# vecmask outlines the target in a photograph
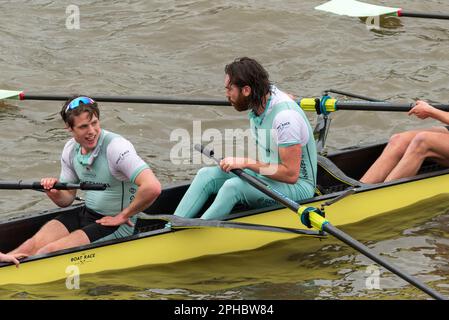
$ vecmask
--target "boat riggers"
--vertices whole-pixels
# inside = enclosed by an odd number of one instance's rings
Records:
[[[142,212],[138,214],[138,219],[151,220],[162,220],[170,223],[170,228],[174,229],[197,228],[223,228],[238,229],[262,231],[268,232],[289,233],[297,234],[322,238],[326,236],[322,232],[316,231],[284,227],[277,227],[273,226],[256,224],[216,220],[206,220],[198,218],[185,218],[174,215],[150,215]]]
[[[107,188],[106,184],[93,183],[89,183],[83,182],[79,184],[67,183],[63,183],[59,182],[54,185],[52,189],[63,190],[71,190],[75,189],[86,190],[94,190],[101,191]],[[0,189],[21,190],[23,189],[42,190],[44,189],[40,182],[25,182],[21,180],[16,181],[0,181]]]

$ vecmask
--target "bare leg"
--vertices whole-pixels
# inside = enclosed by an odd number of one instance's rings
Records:
[[[69,232],[65,226],[60,222],[56,220],[52,220],[47,223],[31,238],[27,240],[21,245],[17,248],[10,252],[9,254],[19,253],[23,253],[29,255],[34,255],[41,248],[54,241],[67,236]]]
[[[432,158],[442,165],[449,166],[449,146],[448,141],[449,137],[449,133],[429,132],[421,132],[414,137],[414,138],[407,149],[404,155],[397,165],[387,177],[385,181],[390,181],[406,177],[409,177],[417,174],[423,162],[427,158]]]
[[[76,230],[68,235],[51,243],[48,244],[37,251],[37,254],[43,254],[73,247],[89,244],[90,241],[85,232],[81,230]]]
[[[401,159],[407,149],[408,146],[412,140],[419,131],[408,131],[402,133],[396,134],[391,137],[387,145],[379,157],[368,170],[360,180],[361,182],[370,184],[383,182],[385,179],[395,167]]]
[[[364,183],[377,183],[384,182],[387,177],[391,173],[401,160],[410,144],[417,134],[421,132],[438,132],[444,134],[448,134],[449,132],[445,127],[433,127],[428,129],[409,131],[393,135],[386,146],[381,155],[373,164],[363,176],[360,181]]]

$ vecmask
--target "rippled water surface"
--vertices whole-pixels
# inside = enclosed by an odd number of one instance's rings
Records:
[[[57,94],[71,93],[208,98],[224,98],[223,67],[237,56],[255,57],[266,67],[277,86],[298,96],[319,96],[324,89],[334,88],[398,102],[409,102],[417,98],[441,102],[447,102],[449,25],[446,21],[406,18],[381,20],[382,30],[368,30],[362,19],[330,15],[312,9],[323,0],[205,1],[77,1],[81,15],[79,31],[66,29],[66,8],[72,1],[4,1],[0,2],[1,89]],[[184,299],[290,299],[427,298],[390,274],[382,272],[381,286],[384,290],[365,290],[366,268],[371,262],[330,238],[326,243],[313,244],[308,252],[300,250],[300,241],[281,242],[259,250],[216,257],[207,257],[185,263],[114,273],[85,276],[82,289],[75,292],[64,290],[61,283],[27,287],[0,287],[0,297],[11,299],[81,298]],[[180,128],[192,131],[192,120],[200,120],[203,129],[247,128],[247,115],[237,113],[230,108],[213,106],[182,106],[103,103],[101,107],[102,126],[127,137],[153,169],[164,185],[191,179],[200,165],[174,165],[170,160],[170,151],[176,142],[170,140],[171,131]],[[384,222],[369,221],[345,228],[406,270],[448,296],[448,217],[444,201],[432,201],[427,212],[405,212],[395,215],[400,223],[392,228]],[[59,118],[60,102],[29,101],[15,102],[0,105],[0,176],[2,180],[35,179],[59,174],[59,159],[62,148],[69,136]],[[432,120],[420,121],[403,113],[339,111],[334,116],[327,144],[331,150],[385,140],[394,132],[437,124]],[[44,196],[38,192],[1,190],[0,215],[4,218],[53,206]],[[394,4],[384,1],[371,1],[405,8],[414,11],[449,12],[449,4],[444,1],[396,0]],[[314,124],[314,114],[308,116]]]

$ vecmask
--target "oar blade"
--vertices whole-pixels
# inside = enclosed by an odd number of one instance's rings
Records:
[[[332,13],[340,15],[344,15],[354,17],[359,17],[378,16],[388,14],[396,13],[402,9],[398,8],[389,7],[374,5],[354,0],[332,0],[316,7],[314,9]]]
[[[24,92],[22,91],[18,91],[4,90],[0,90],[0,100],[9,99],[20,100],[20,95]]]

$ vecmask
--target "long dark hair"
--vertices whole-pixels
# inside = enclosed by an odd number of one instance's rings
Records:
[[[265,96],[269,93],[271,84],[269,80],[269,74],[262,66],[262,65],[255,60],[247,57],[236,58],[232,63],[225,66],[225,72],[229,77],[230,81],[229,84],[233,84],[237,86],[241,89],[245,86],[249,86],[251,89],[251,94],[249,97],[249,104],[253,111],[256,112],[259,106],[263,104]]]

